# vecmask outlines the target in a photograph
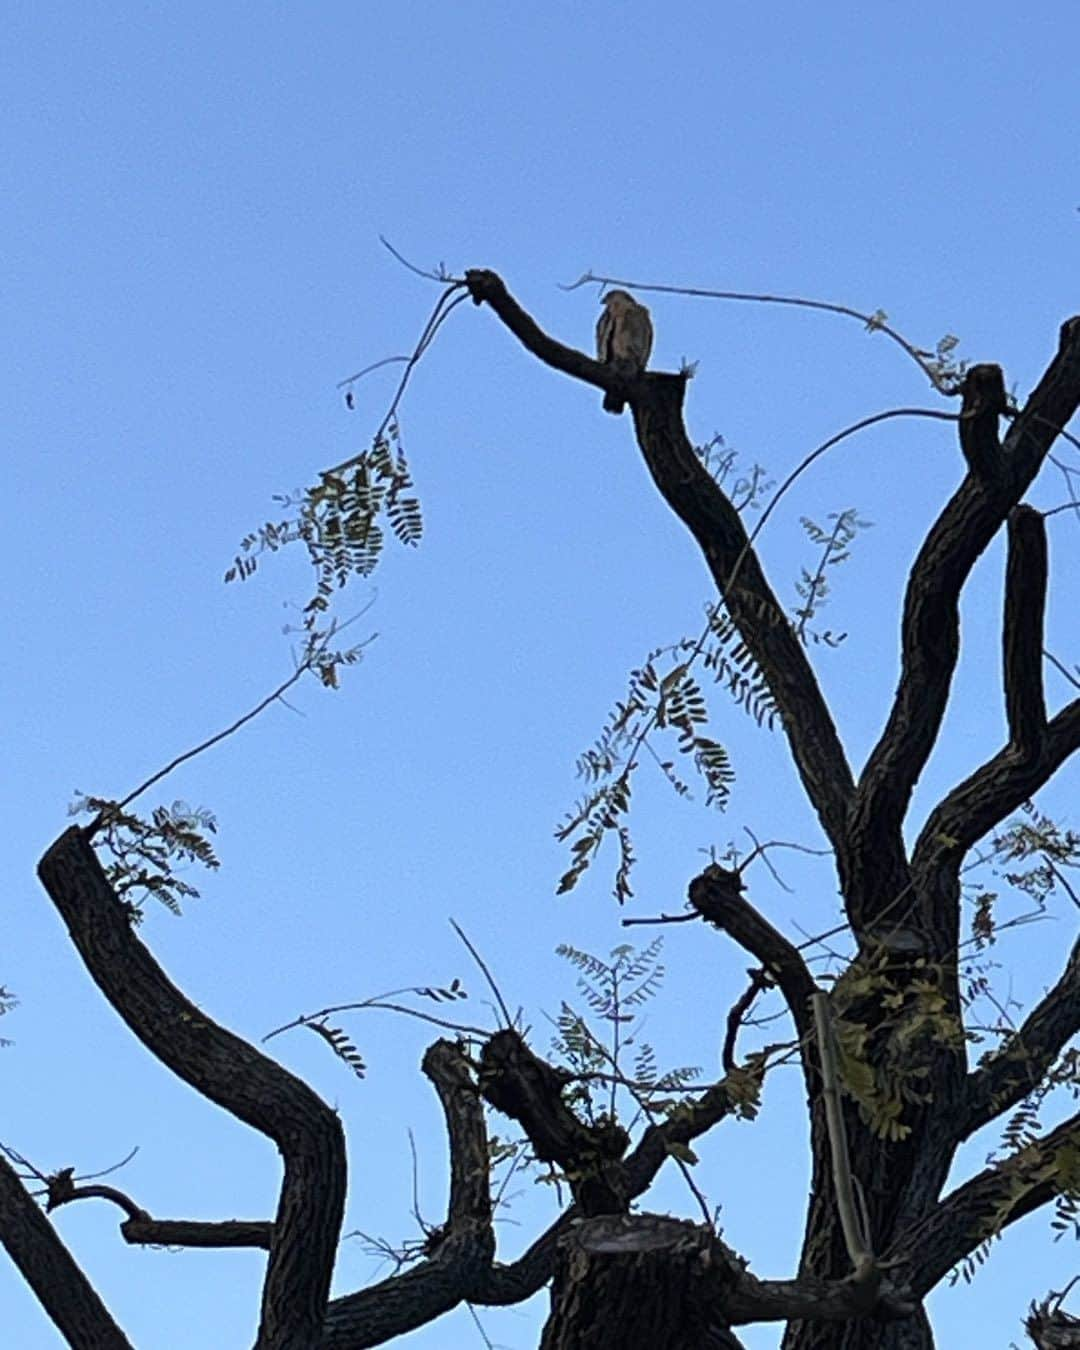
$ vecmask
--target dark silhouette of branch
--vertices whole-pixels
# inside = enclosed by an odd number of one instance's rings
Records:
[[[886,725],[860,777],[851,818],[846,891],[859,898],[858,911],[849,916],[858,932],[875,922],[875,905],[889,902],[907,868],[901,828],[914,787],[940,732],[959,649],[959,596],[973,566],[1033,479],[1056,437],[1080,404],[1080,317],[1062,325],[1058,352],[1021,412],[1017,414],[997,456],[991,441],[992,424],[999,414],[994,367],[978,366],[964,378],[961,434],[972,469],[931,528],[911,570],[904,603],[900,681]]]
[[[476,948],[459,924],[451,918],[450,923],[454,930],[473,958],[484,977],[495,999],[505,1025],[510,1026],[513,1021],[501,992],[488,967]]]
[[[482,1302],[476,1293],[490,1277],[494,1248],[489,1187],[489,1161],[483,1107],[468,1060],[456,1044],[442,1039],[427,1049],[421,1066],[433,1084],[442,1104],[450,1143],[451,1181],[446,1226],[429,1234],[425,1245],[431,1255],[417,1266],[355,1293],[333,1300],[328,1309],[319,1350],[352,1350],[379,1345],[429,1322],[465,1301]]]
[[[832,844],[838,848],[845,835],[848,807],[855,785],[831,717],[806,656],[764,574],[737,510],[697,457],[685,430],[681,412],[686,376],[647,371],[626,384],[607,367],[549,337],[509,294],[500,278],[491,271],[469,271],[465,277],[475,303],[486,303],[532,354],[554,368],[606,391],[619,382],[618,392],[631,405],[639,445],[660,494],[693,534],[740,635],[763,673],[778,707],[801,779]],[[737,569],[737,584],[730,583]]]
[[[270,1221],[225,1220],[219,1221],[163,1220],[147,1215],[140,1218],[131,1218],[120,1224],[120,1233],[129,1244],[206,1249],[250,1248],[271,1250],[274,1228]]]
[[[274,1226],[268,1221],[208,1221],[155,1219],[118,1188],[102,1184],[76,1184],[71,1167],[46,1178],[47,1200],[46,1210],[50,1212],[66,1204],[83,1199],[104,1199],[120,1207],[128,1217],[120,1226],[120,1233],[129,1244],[203,1248],[258,1248],[270,1250]]]
[[[132,1350],[131,1344],[114,1320],[87,1278],[39,1207],[27,1192],[7,1157],[0,1155],[0,1239],[16,1267],[68,1344],[83,1350]]]
[[[1037,1142],[988,1167],[944,1197],[925,1218],[901,1233],[883,1257],[883,1266],[902,1271],[916,1297],[924,1296],[951,1270],[986,1239],[1054,1199],[1066,1187],[1056,1170],[1055,1157],[1059,1150],[1074,1152],[1080,1130],[1080,1114],[1072,1116]]]
[[[586,1125],[564,1101],[561,1094],[572,1076],[535,1055],[517,1032],[507,1027],[489,1038],[480,1054],[479,1085],[485,1101],[521,1126],[529,1138],[535,1156],[543,1162],[553,1162],[568,1176],[574,1199],[585,1215],[624,1212],[627,1202],[618,1161],[628,1144],[628,1135],[614,1120],[593,1126]]]
[[[957,870],[967,850],[1039,790],[1080,746],[1080,698],[1071,701],[1047,722],[1039,754],[1029,757],[1008,744],[955,788],[932,811],[916,843],[911,866],[918,877],[926,877],[933,869]]]
[[[1046,727],[1046,710],[1043,689],[1042,666],[1043,635],[1048,573],[1046,528],[1042,515],[1032,507],[1021,505],[1010,511],[1007,528],[1008,546],[1003,624],[1004,687],[1010,742],[1023,756],[1037,756]]]
[[[794,945],[776,929],[742,895],[743,884],[739,873],[712,864],[690,883],[689,896],[692,907],[708,921],[726,932],[758,961],[772,981],[778,986],[790,1010],[798,1037],[803,1046],[802,1063],[808,1086],[816,1093],[818,1085],[817,1075],[806,1054],[806,1046],[813,1031],[811,1001],[816,985],[801,955]]]
[[[219,1026],[191,1002],[167,978],[135,933],[84,832],[75,826],[59,837],[42,858],[37,872],[67,926],[73,942],[98,987],[141,1042],[167,1067],[201,1094],[275,1142],[283,1156],[284,1173],[265,1278],[257,1350],[277,1350],[318,1343],[342,1221],[346,1171],[344,1140],[339,1118],[308,1086],[238,1037]]]
[[[999,420],[1010,409],[1000,366],[992,364],[978,364],[968,370],[961,387],[965,405],[958,427],[961,448],[972,475],[992,485],[1000,476],[1002,469],[1002,451],[998,433]]]
[[[1014,1107],[1038,1085],[1072,1037],[1080,1031],[1080,942],[1076,942],[1064,970],[1054,986],[1032,1010],[1017,1030],[967,1078],[966,1088],[956,1119],[956,1139],[963,1140],[992,1120]]]
[[[774,982],[763,968],[748,970],[749,983],[746,989],[735,1002],[727,1014],[725,1036],[722,1048],[721,1059],[725,1072],[730,1073],[736,1069],[735,1049],[738,1033],[742,1026],[746,1015],[761,992],[773,987]]]

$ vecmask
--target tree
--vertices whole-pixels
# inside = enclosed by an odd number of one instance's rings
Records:
[[[417,1263],[374,1286],[327,1302],[345,1201],[345,1145],[339,1117],[300,1080],[209,1018],[173,986],[137,935],[138,909],[125,894],[134,884],[169,898],[176,855],[214,863],[203,820],[161,810],[144,823],[122,803],[91,799],[93,823],[64,831],[42,858],[38,872],[93,980],[134,1033],[178,1077],[278,1145],[285,1169],[274,1219],[209,1223],[155,1219],[113,1186],[77,1184],[70,1170],[39,1177],[51,1208],[94,1194],[124,1208],[127,1242],[266,1249],[259,1350],[377,1346],[457,1306],[516,1303],[552,1281],[543,1348],[737,1346],[738,1325],[786,1321],[785,1350],[919,1350],[934,1343],[922,1300],[938,1282],[1021,1216],[1058,1199],[1068,1220],[1080,1185],[1080,1113],[1043,1135],[1032,1129],[1035,1108],[1052,1087],[1077,1081],[1068,1043],[1080,1027],[1080,946],[1022,1025],[969,1065],[971,982],[963,966],[962,869],[988,836],[994,856],[1036,861],[1028,886],[1054,886],[1080,854],[1080,839],[1034,811],[1014,821],[1080,745],[1080,697],[1049,716],[1041,677],[1048,568],[1044,515],[1021,500],[1080,403],[1080,317],[1063,324],[1057,352],[1023,407],[1013,407],[997,365],[959,371],[960,414],[930,414],[956,423],[967,473],[918,550],[904,594],[901,679],[883,731],[859,776],[854,775],[807,653],[820,574],[806,576],[804,609],[789,619],[769,583],[739,509],[684,430],[683,405],[690,371],[633,373],[603,365],[547,336],[490,270],[435,278],[445,287],[398,391],[452,309],[467,298],[490,311],[535,359],[630,406],[637,443],[660,494],[697,543],[717,591],[706,638],[680,646],[666,675],[646,661],[585,765],[592,788],[562,831],[573,853],[562,889],[571,888],[610,834],[621,849],[615,893],[625,899],[633,856],[626,822],[631,775],[654,727],[671,726],[714,797],[723,800],[731,773],[721,746],[703,734],[703,698],[691,666],[712,659],[751,713],[778,724],[834,860],[852,952],[828,989],[814,978],[804,953],[746,898],[745,861],[713,861],[689,881],[687,919],[723,931],[753,958],[749,990],[733,1004],[723,1054],[725,1078],[693,1094],[681,1078],[629,1078],[575,1018],[561,1023],[564,1048],[588,1064],[552,1064],[536,1051],[504,1006],[499,1029],[434,1041],[422,1063],[445,1111],[452,1177],[446,1223],[428,1234]],[[711,1226],[632,1211],[668,1158],[686,1168],[693,1142],[731,1114],[751,1111],[776,1053],[796,1058],[806,1087],[813,1172],[800,1270],[788,1281],[757,1280]],[[369,451],[323,475],[286,520],[249,536],[233,575],[250,575],[259,551],[303,541],[317,570],[317,589],[305,612],[302,665],[332,686],[357,649],[338,650],[330,598],[352,573],[370,571],[381,547],[380,517],[407,543],[418,537],[419,514],[404,458],[393,444],[396,398]],[[1008,739],[937,803],[909,848],[903,832],[913,791],[939,736],[959,653],[959,598],[979,554],[1004,529],[1008,551],[1001,639]],[[0,1157],[0,1237],[57,1327],[75,1347],[120,1347],[128,1342],[19,1180],[25,1159]],[[515,1263],[495,1261],[486,1104],[521,1128],[532,1157],[562,1178],[573,1202]],[[778,989],[795,1033],[789,1045],[736,1058],[736,1037],[757,994]],[[943,1196],[956,1149],[978,1129],[1014,1111],[1004,1155]],[[626,1088],[649,1119],[635,1140],[614,1113],[582,1108],[597,1078]],[[1069,1329],[1057,1295],[1033,1311],[1028,1327],[1039,1344]],[[354,1069],[359,1057],[342,1032],[317,1014],[306,1019]],[[942,388],[944,365],[897,338]],[[989,900],[977,909],[977,936],[994,935]],[[612,968],[571,952],[583,967],[606,979]],[[415,991],[452,1002],[456,988]],[[847,520],[824,543],[840,548]]]

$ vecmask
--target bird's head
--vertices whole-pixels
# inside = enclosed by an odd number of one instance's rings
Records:
[[[602,303],[609,308],[619,308],[628,305],[634,304],[633,298],[626,292],[622,290],[613,290],[608,292],[604,295]]]

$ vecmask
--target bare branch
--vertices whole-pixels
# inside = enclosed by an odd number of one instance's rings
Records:
[[[127,1194],[112,1186],[102,1184],[84,1185],[74,1184],[73,1169],[67,1168],[47,1178],[47,1212],[81,1199],[104,1199],[120,1207],[128,1217],[120,1226],[121,1233],[128,1244],[202,1248],[256,1248],[270,1250],[274,1226],[268,1221],[223,1221],[157,1220],[135,1203]]]
[[[291,675],[247,712],[239,717],[227,727],[177,756],[148,778],[115,805],[115,810],[122,810],[151,787],[157,784],[181,765],[228,738],[257,717],[275,701],[284,701],[284,696],[301,678],[305,673],[313,668],[319,656],[334,636],[355,619],[349,619],[346,624],[332,625],[323,638],[311,647]],[[87,838],[91,838],[103,821],[100,816],[87,827]],[[368,605],[360,613],[366,612]]]
[[[1064,970],[1055,985],[1032,1010],[1016,1032],[967,1078],[966,1091],[956,1121],[958,1141],[965,1139],[991,1120],[1014,1107],[1039,1084],[1062,1050],[1080,1029],[1080,945],[1079,941],[1073,948]]]
[[[495,999],[506,1026],[511,1026],[513,1021],[500,990],[487,965],[474,945],[457,922],[451,918],[450,923],[456,933],[467,949],[483,975]]]
[[[746,989],[733,1005],[727,1014],[725,1036],[722,1048],[721,1059],[725,1072],[730,1073],[736,1070],[735,1049],[738,1033],[749,1010],[758,996],[762,991],[773,987],[773,981],[762,967],[748,971],[749,983]]]
[[[6,1156],[0,1156],[0,1239],[15,1265],[67,1343],[82,1350],[133,1350],[130,1343],[39,1207],[28,1194]]]
[[[129,1244],[202,1249],[225,1249],[248,1248],[271,1250],[275,1226],[269,1221],[224,1220],[220,1221],[160,1220],[146,1215],[140,1218],[131,1218],[120,1224],[120,1233]]]
[[[487,303],[505,325],[533,355],[553,368],[605,391],[622,391],[627,382],[625,376],[618,374],[610,367],[549,337],[509,293],[500,277],[490,270],[472,269],[466,272],[466,284],[475,304]],[[662,375],[641,375],[634,383],[636,389],[655,379],[676,380],[681,384],[685,382],[682,376]]]
[[[916,1297],[923,1297],[955,1266],[987,1238],[1054,1199],[1064,1189],[1055,1160],[1058,1150],[1074,1151],[1080,1130],[1080,1115],[1075,1115],[1034,1144],[987,1168],[946,1196],[926,1217],[901,1234],[884,1257],[883,1266],[903,1270]]]
[[[489,1165],[486,1128],[481,1100],[468,1060],[458,1045],[446,1039],[435,1042],[425,1053],[422,1064],[423,1071],[435,1087],[444,1111],[450,1144],[451,1178],[447,1223],[447,1232],[465,1232],[472,1224],[487,1232],[490,1245],[489,1260],[495,1244],[490,1234],[491,1206],[488,1177]]]
[[[1063,324],[1058,352],[1004,440],[997,473],[992,472],[995,455],[989,437],[999,409],[991,366],[975,367],[965,378],[961,428],[967,454],[980,470],[970,472],[934,523],[914,563],[906,591],[902,629],[902,660],[899,686],[886,725],[860,777],[851,818],[850,894],[861,896],[868,911],[879,903],[888,903],[905,868],[901,828],[915,784],[938,737],[958,654],[959,596],[973,566],[1035,475],[1059,432],[1080,404],[1080,317]],[[873,924],[874,912],[852,914],[857,928]]]
[[[238,1037],[216,1024],[171,983],[135,933],[82,829],[72,827],[52,845],[40,862],[38,872],[93,980],[136,1036],[163,1064],[200,1093],[275,1142],[284,1158],[284,1173],[264,1286],[257,1350],[276,1350],[315,1343],[321,1330],[344,1206],[346,1162],[340,1119],[306,1085]]]
[[[913,855],[913,871],[923,878],[936,869],[957,869],[967,851],[1007,816],[1035,794],[1080,746],[1080,698],[1072,700],[1047,723],[1039,754],[1028,757],[1009,744],[972,773],[932,811],[918,839]]]
[[[466,1299],[480,1303],[475,1291],[489,1279],[494,1251],[489,1184],[489,1164],[483,1108],[467,1058],[456,1044],[440,1039],[425,1052],[422,1069],[436,1089],[444,1111],[450,1144],[451,1182],[446,1225],[428,1236],[426,1246],[432,1255],[412,1269],[390,1277],[366,1289],[334,1300],[328,1308],[320,1350],[354,1350],[379,1345],[434,1320]]]
[[[816,988],[813,978],[795,946],[766,920],[741,894],[743,887],[739,874],[712,864],[689,884],[690,903],[706,920],[726,932],[758,961],[783,994],[793,1019],[798,1037],[805,1047],[814,1028],[810,1001]],[[804,1050],[803,1067],[808,1086],[817,1087],[816,1074]]]
[[[958,428],[961,448],[972,475],[991,485],[1000,477],[1002,469],[1002,450],[998,434],[999,420],[1010,409],[1000,366],[992,364],[978,364],[968,371],[963,382],[964,409]]]
[[[949,381],[943,379],[932,353],[916,347],[889,325],[883,312],[866,313],[845,305],[806,298],[759,293],[751,293],[638,282],[595,275],[589,271],[576,282],[559,288],[570,291],[591,283],[649,292],[682,295],[692,297],[795,307],[830,313],[859,320],[869,332],[881,332],[898,344],[920,368],[939,392],[950,396],[959,392]]]
[[[1048,573],[1046,530],[1042,515],[1032,507],[1021,505],[1013,509],[1008,518],[1008,555],[1006,571],[1003,634],[1004,680],[1007,715],[1011,743],[1023,756],[1037,756],[1045,730],[1046,716],[1042,674],[1043,635]]]

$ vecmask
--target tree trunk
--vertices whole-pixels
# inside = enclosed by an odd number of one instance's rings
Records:
[[[841,1324],[818,1322],[789,1323],[782,1344],[782,1350],[934,1350],[935,1343],[929,1322],[922,1310],[915,1316],[902,1321],[880,1322],[871,1319]]]
[[[581,1222],[560,1244],[552,1292],[552,1309],[541,1340],[541,1350],[737,1350],[741,1343],[730,1331],[721,1309],[739,1270],[730,1251],[704,1228],[670,1218],[642,1215],[605,1217]]]

